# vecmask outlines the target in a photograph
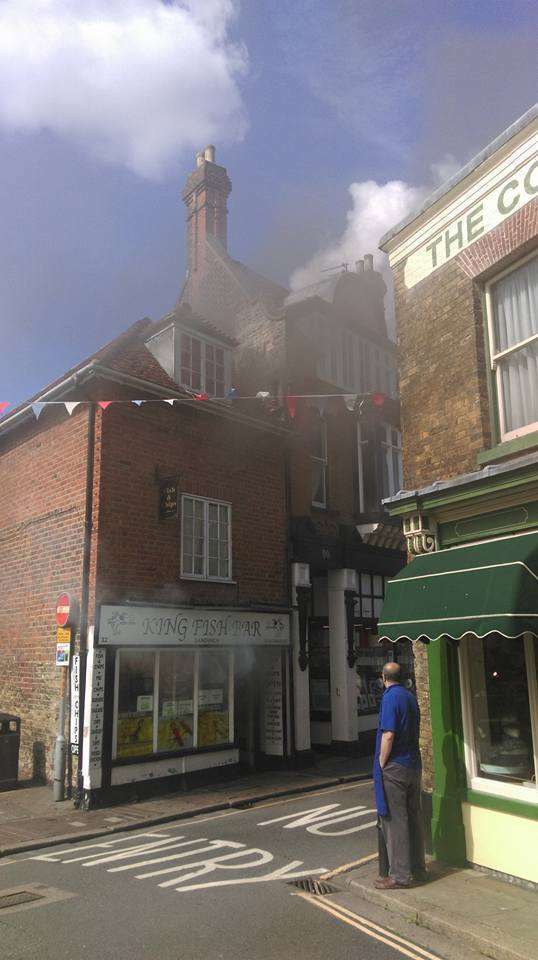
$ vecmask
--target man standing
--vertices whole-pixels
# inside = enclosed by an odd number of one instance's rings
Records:
[[[389,877],[380,877],[374,885],[383,890],[409,886],[412,880],[421,880],[425,879],[424,844],[420,799],[421,779],[421,765],[419,747],[420,716],[417,701],[413,694],[402,686],[400,680],[400,666],[394,662],[384,664],[382,677],[385,691],[381,701],[374,767],[374,782],[376,794],[376,803],[387,848],[389,864]]]

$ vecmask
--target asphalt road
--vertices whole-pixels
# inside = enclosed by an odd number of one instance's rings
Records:
[[[358,904],[345,893],[313,898],[292,883],[303,878],[321,877],[334,869],[372,854],[377,847],[371,783],[332,788],[298,797],[118,835],[106,839],[68,844],[0,862],[0,960],[77,960],[81,958],[127,960],[152,957],[165,960],[268,960],[279,958],[348,960],[350,953],[369,960],[391,960],[405,955],[415,960],[430,960],[420,949],[414,953],[379,934],[352,919]],[[20,891],[41,897],[29,903],[16,903],[12,895]]]

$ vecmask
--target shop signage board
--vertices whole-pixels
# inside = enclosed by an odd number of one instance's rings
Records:
[[[177,481],[166,481],[161,484],[159,495],[159,516],[161,520],[169,520],[176,519],[178,515],[178,485]]]
[[[103,728],[106,650],[95,648],[92,643],[88,650],[86,677],[86,690],[83,735],[83,776],[85,789],[97,789],[101,787],[102,779],[102,752]]]
[[[264,728],[265,754],[270,755],[283,756],[284,750],[283,715],[283,690],[282,663],[280,653],[275,651],[267,655],[270,656],[264,676]]]
[[[79,752],[79,723],[80,701],[80,657],[77,653],[72,659],[71,669],[70,730],[70,734],[71,754],[78,756]]]
[[[425,223],[421,224],[390,251],[390,263],[392,267],[405,260],[404,275],[405,285],[409,289],[451,260],[477,240],[498,226],[507,218],[522,208],[538,195],[538,136],[534,132],[531,137],[519,145],[485,173],[472,178],[468,185],[456,185],[453,191],[448,191],[444,206]]]
[[[284,613],[273,613],[227,609],[197,608],[174,608],[120,605],[102,605],[100,613],[98,643],[102,646],[185,646],[214,647],[240,645],[289,646],[289,615]]]

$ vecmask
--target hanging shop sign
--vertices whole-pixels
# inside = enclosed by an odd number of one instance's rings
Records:
[[[91,637],[91,644],[88,648],[86,678],[85,706],[83,733],[83,776],[85,789],[100,788],[102,780],[102,756],[106,651],[97,649],[93,645],[93,637]]]
[[[176,519],[178,515],[178,483],[175,481],[166,481],[161,484],[159,491],[159,518],[162,520],[169,520]]]
[[[236,645],[264,645],[289,646],[289,614],[202,608],[170,608],[105,604],[100,611],[98,641],[100,645],[180,646],[214,647]]]

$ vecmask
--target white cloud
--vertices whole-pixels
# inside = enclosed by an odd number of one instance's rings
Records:
[[[0,0],[0,126],[7,130],[30,133],[45,129],[81,146],[99,159],[125,166],[141,176],[159,178],[183,150],[195,150],[212,141],[229,142],[242,138],[246,125],[238,80],[247,70],[246,49],[230,40],[230,28],[237,11],[237,0],[38,0]]]
[[[353,203],[347,214],[347,224],[342,235],[331,244],[316,253],[306,265],[295,270],[290,279],[291,288],[295,290],[318,280],[322,270],[346,263],[354,270],[355,260],[363,257],[365,253],[373,253],[375,268],[385,270],[386,258],[378,249],[379,240],[386,231],[400,221],[415,207],[419,204],[425,192],[422,188],[411,186],[402,181],[396,180],[381,184],[373,180],[351,183],[349,190]]]
[[[457,171],[461,166],[452,155],[446,155],[442,160],[431,167],[431,182],[426,186],[413,186],[401,180],[395,180],[380,184],[373,180],[352,183],[348,189],[353,203],[347,213],[347,221],[343,234],[317,253],[304,265],[293,272],[290,279],[291,290],[297,290],[320,279],[322,271],[332,268],[337,268],[346,263],[350,269],[355,269],[355,261],[368,253],[374,254],[374,267],[382,272],[389,292],[386,303],[389,330],[393,328],[392,279],[387,257],[378,248],[381,237],[418,207],[433,190]]]

